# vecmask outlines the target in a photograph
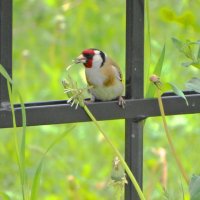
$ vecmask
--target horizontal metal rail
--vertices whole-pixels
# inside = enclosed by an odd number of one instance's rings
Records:
[[[27,117],[27,126],[43,125],[50,124],[58,124],[67,123],[82,122],[91,121],[87,115],[82,108],[78,107],[76,110],[68,104],[65,99],[61,101],[55,101],[32,103],[26,103],[25,105]],[[125,119],[132,118],[136,122],[149,117],[160,116],[160,114],[157,99],[134,99],[126,100],[126,106],[124,110],[117,105],[117,101],[101,102],[97,102],[89,104],[88,105],[89,108],[94,115],[99,120]],[[182,98],[175,95],[162,97],[166,115],[191,114],[200,113],[200,94],[193,94],[185,95],[189,103],[188,107],[185,102]],[[12,127],[12,116],[11,111],[9,107],[5,107],[0,109],[0,128]],[[17,126],[22,126],[21,109],[20,105],[16,103],[15,107],[15,111],[17,123]]]
[[[126,161],[136,178],[142,189],[143,169],[143,125],[142,120],[149,117],[160,116],[160,114],[157,99],[143,99],[144,75],[144,64],[143,66],[144,58],[144,0],[126,0],[126,84],[126,95],[127,97],[125,110],[121,108],[117,105],[117,101],[99,102],[88,104],[88,107],[98,120],[126,119],[125,128],[126,132],[125,143],[125,155]],[[91,121],[82,108],[80,107],[76,110],[68,104],[66,100],[62,100],[58,101],[25,103],[27,119],[27,126],[82,122]],[[12,75],[12,0],[0,0],[0,62],[6,69],[10,76]],[[166,115],[191,114],[200,113],[200,94],[192,93],[185,93],[190,106],[187,106],[184,100],[172,93],[168,93],[163,96],[163,101]],[[0,128],[5,128],[12,127],[12,113],[9,104],[8,94],[5,80],[0,74]],[[125,199],[129,200],[133,199],[138,200],[139,198],[131,183],[126,185],[125,190]],[[15,110],[17,126],[22,126],[22,121],[21,106],[18,104],[15,105]]]

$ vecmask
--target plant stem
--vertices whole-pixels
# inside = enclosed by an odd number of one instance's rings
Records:
[[[21,187],[22,193],[22,199],[25,200],[26,198],[26,193],[25,182],[24,175],[25,177],[24,170],[22,164],[21,155],[20,155],[18,139],[17,134],[16,118],[14,108],[13,98],[11,88],[10,82],[7,79],[7,84],[8,92],[10,103],[12,115],[13,128],[14,132],[14,139],[16,151],[17,162],[18,164],[20,176]]]
[[[121,162],[121,163],[128,175],[136,190],[141,200],[145,200],[144,194],[143,193],[140,187],[131,171],[128,166],[123,157],[118,150],[114,145],[110,139],[108,137],[104,131],[101,127],[98,122],[94,116],[90,111],[86,105],[83,106],[83,107],[85,111],[88,115],[90,118],[94,123],[98,129],[103,135],[105,139],[111,147],[118,157]]]
[[[176,162],[179,169],[184,179],[189,186],[189,179],[184,169],[177,153],[173,144],[172,139],[170,135],[166,120],[165,115],[164,109],[161,96],[161,92],[159,88],[157,86],[157,90],[158,98],[159,108],[161,113],[164,129],[166,134],[169,145]]]

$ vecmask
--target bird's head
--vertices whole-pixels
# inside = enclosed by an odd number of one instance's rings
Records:
[[[92,49],[86,49],[82,51],[81,55],[76,58],[75,61],[76,64],[80,63],[84,63],[82,64],[87,68],[93,68],[97,69],[101,67],[104,63],[106,59],[106,54],[103,52],[97,49],[96,49],[90,48]]]

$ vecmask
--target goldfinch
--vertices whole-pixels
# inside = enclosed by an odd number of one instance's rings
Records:
[[[90,48],[92,49],[85,49],[74,61],[76,64],[81,63],[85,66],[85,70],[86,80],[88,84],[90,87],[89,92],[92,96],[91,101],[99,100],[103,101],[107,101],[111,100],[118,99],[119,105],[123,107],[123,109],[125,105],[125,101],[122,96],[124,90],[124,86],[122,82],[122,75],[120,70],[117,64],[102,51],[101,50]]]

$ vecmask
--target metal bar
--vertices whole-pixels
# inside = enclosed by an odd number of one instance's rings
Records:
[[[1,0],[0,3],[0,62],[4,67],[7,71],[10,76],[12,75],[12,0]],[[7,84],[5,79],[0,75],[0,107],[6,106],[5,105],[6,103],[7,105],[9,101],[7,89]]]
[[[82,108],[79,108],[76,110],[64,101],[52,101],[50,102],[45,102],[31,103],[25,104],[27,116],[27,126],[43,125],[50,124],[57,124],[79,122],[91,121]],[[157,99],[136,99],[134,100],[130,99],[126,101],[126,105],[125,109],[120,108],[117,103],[117,101],[102,102],[98,102],[87,105],[91,111],[96,117],[99,120],[124,119],[133,119],[134,122],[140,121],[145,118],[150,117],[156,116],[160,116],[160,113],[158,105]],[[166,114],[166,115],[189,114],[200,113],[200,94],[196,94],[192,95],[185,95],[189,103],[188,107],[185,102],[182,98],[176,96],[172,96],[162,97]],[[12,122],[11,111],[9,107],[5,108],[0,108],[0,128],[12,127]],[[15,112],[17,120],[17,125],[20,126],[22,125],[21,120],[21,110],[20,105],[15,105]]]
[[[142,132],[143,128],[143,121],[138,122],[137,120],[135,123],[133,119],[126,119],[126,132],[130,134],[128,138],[126,135],[126,144],[125,148],[126,156],[126,160],[129,161],[129,166],[133,173],[140,186],[142,186],[143,166],[143,136]],[[128,200],[136,199],[140,199],[137,194],[137,193],[134,188],[129,186],[130,187],[126,188],[125,195],[125,199],[130,199]]]
[[[144,77],[144,23],[144,0],[127,0],[126,3],[126,97],[133,99],[143,99]],[[131,170],[135,176],[141,188],[142,188],[142,182],[143,160],[143,129],[142,122],[137,121],[133,118],[126,117],[125,124],[125,159]],[[125,187],[125,200],[139,200],[138,195],[128,177],[128,183]],[[138,116],[142,114],[141,112]],[[140,109],[143,107],[139,107]],[[136,107],[133,108],[137,109]]]

